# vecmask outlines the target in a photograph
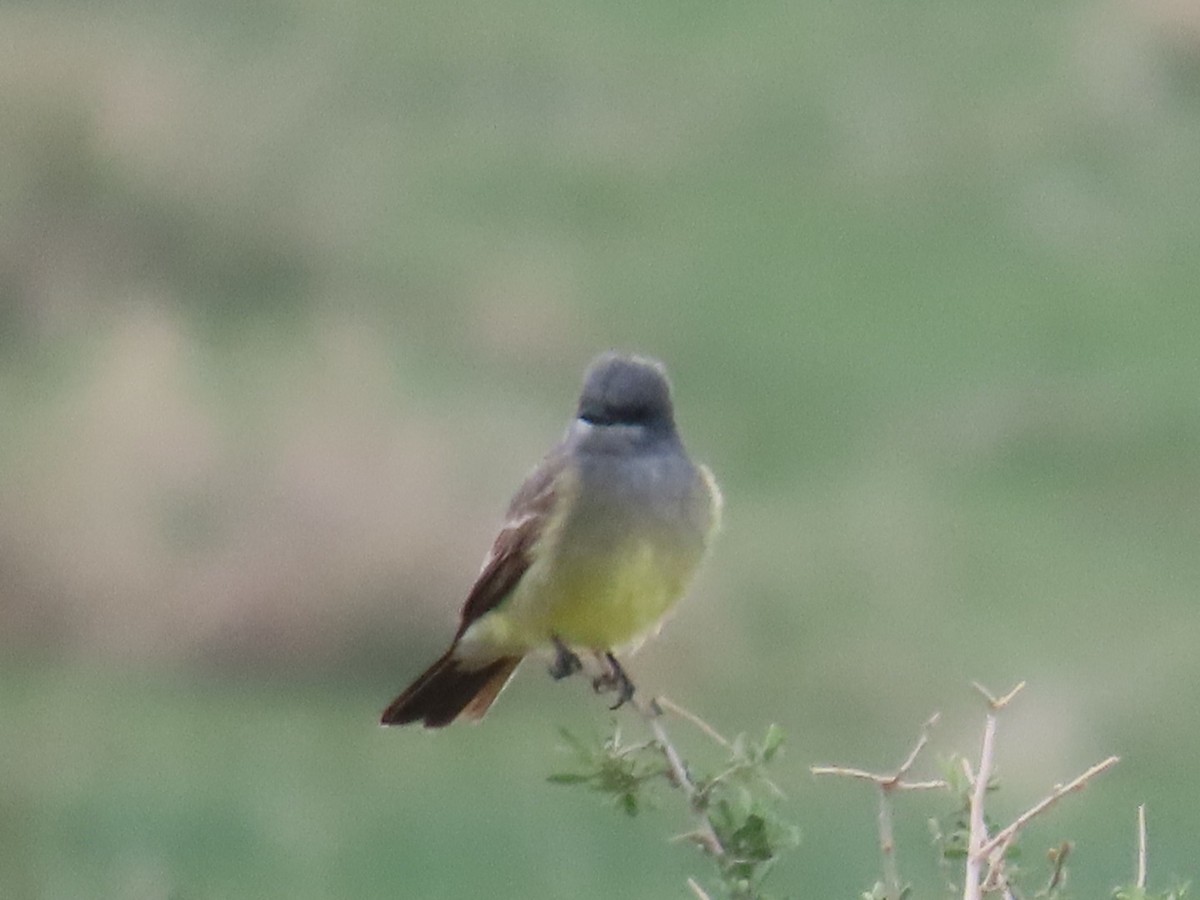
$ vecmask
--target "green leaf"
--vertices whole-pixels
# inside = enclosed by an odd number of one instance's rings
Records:
[[[590,780],[592,776],[576,773],[558,773],[548,776],[547,781],[551,783],[564,785],[584,783]]]
[[[633,793],[627,793],[621,796],[619,805],[626,814],[631,817],[636,816],[639,811],[639,806],[637,796]]]
[[[766,821],[761,815],[751,814],[742,826],[735,832],[734,836],[742,855],[755,860],[764,861],[772,858],[774,854],[769,837],[767,828]]]

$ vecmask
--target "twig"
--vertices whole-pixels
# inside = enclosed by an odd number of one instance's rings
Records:
[[[693,878],[689,877],[686,883],[698,900],[711,900],[710,896],[703,889]]]
[[[664,696],[657,696],[650,704],[671,712],[687,721],[727,751],[734,751],[734,745],[701,717]],[[707,781],[709,789],[744,767],[741,763],[737,763]],[[758,776],[769,790],[779,799],[786,799],[786,795],[780,787],[764,773],[759,772]]]
[[[998,699],[986,688],[978,682],[972,682],[972,687],[983,696],[988,703],[991,710],[998,711],[1006,707],[1026,685],[1026,681],[1022,681],[1017,684],[1007,693]]]
[[[1121,759],[1114,755],[1094,765],[1071,781],[1064,785],[1057,785],[1052,792],[1032,807],[1020,815],[1009,825],[983,844],[979,850],[980,854],[986,856],[1001,846],[1009,843],[1028,822],[1063,798],[1068,794],[1086,787],[1089,780],[1112,767]]]
[[[895,900],[900,896],[901,887],[892,820],[891,795],[894,791],[944,789],[948,784],[943,780],[915,782],[906,781],[904,777],[912,767],[921,751],[928,744],[930,730],[938,721],[941,714],[935,713],[923,724],[917,743],[894,773],[878,774],[859,769],[841,766],[812,766],[809,771],[814,775],[832,775],[870,781],[879,789],[879,808],[877,816],[877,829],[882,860],[883,882],[887,898]]]
[[[877,827],[882,859],[883,881],[887,900],[899,900],[901,885],[893,827],[890,791],[881,785],[879,792],[879,809],[877,817]]]
[[[982,892],[1001,890],[1009,897],[1009,888],[1004,872],[1004,861],[1009,848],[1016,839],[1024,826],[1067,794],[1085,787],[1089,779],[1113,766],[1119,761],[1119,757],[1112,756],[1091,768],[1066,785],[1057,785],[1052,793],[1044,798],[983,844],[977,851],[978,867],[986,859],[988,867],[980,888]],[[1056,868],[1051,880],[1051,887],[1061,876],[1061,869],[1070,845],[1064,844],[1056,861]],[[971,885],[968,881],[966,896],[970,895]],[[968,861],[968,872],[972,871],[970,855]]]
[[[704,799],[689,774],[685,764],[670,739],[661,720],[661,709],[656,701],[642,702],[635,696],[630,704],[636,708],[648,725],[669,767],[671,780],[684,793],[690,807],[698,820],[697,830],[686,835],[698,844],[710,855],[719,859],[725,858],[727,854],[704,808]]]
[[[969,806],[969,828],[965,875],[964,900],[981,900],[981,882],[982,868],[985,857],[982,849],[987,838],[987,831],[984,809],[987,786],[990,780],[994,761],[994,746],[997,723],[997,702],[980,685],[975,685],[989,701],[989,711],[986,717],[978,770],[974,775]]]
[[[686,720],[703,732],[713,740],[726,749],[731,749],[733,745],[708,723],[699,716],[687,709],[677,704],[665,696],[659,696],[655,699],[659,706]]]
[[[940,719],[940,713],[935,711],[922,726],[918,740],[909,754],[897,770],[893,779],[893,783],[899,782],[908,772],[915,762],[919,754],[929,741],[930,732]]]
[[[939,722],[940,714],[935,712],[923,725],[918,741],[912,750],[896,771],[888,774],[873,773],[868,771],[851,767],[833,765],[811,766],[809,772],[815,776],[830,775],[869,781],[886,791],[927,790],[941,789],[947,787],[947,782],[943,780],[911,781],[903,779],[915,762],[919,754],[928,742],[930,729]]]
[[[886,787],[890,791],[928,790],[943,789],[947,787],[947,782],[943,780],[911,781],[897,781],[893,783],[894,773],[888,774],[878,774],[851,767],[835,766],[810,766],[810,773],[816,776],[828,775],[837,776],[869,781],[882,788]]]
[[[984,891],[1002,890],[1007,897],[1009,891],[1003,870],[1005,854],[1020,832],[1029,822],[1068,794],[1086,786],[1089,780],[1117,763],[1120,757],[1112,756],[1090,768],[1065,785],[1057,785],[1051,793],[1019,816],[1009,825],[992,836],[988,837],[984,809],[986,794],[994,764],[995,736],[999,712],[1007,706],[1026,684],[1022,682],[998,699],[979,683],[972,684],[988,703],[988,708],[978,770],[972,779],[969,765],[964,759],[963,766],[972,784],[970,803],[970,819],[965,878],[964,900],[980,900]],[[987,865],[986,875],[980,878],[985,861]]]
[[[1138,808],[1137,820],[1138,824],[1138,842],[1136,888],[1144,889],[1147,875],[1147,835],[1145,805],[1141,804]]]
[[[985,846],[989,843],[984,809],[987,789],[991,779],[994,766],[995,738],[999,712],[1006,708],[1027,683],[1022,680],[1005,694],[998,698],[980,683],[974,681],[971,686],[986,699],[988,707],[978,769],[972,778],[969,764],[963,759],[963,766],[972,786],[969,808],[969,829],[964,881],[964,900],[981,900],[983,889],[997,889],[1003,880],[1000,872],[1003,850],[990,859]],[[989,863],[986,877],[981,877],[985,860]],[[1007,842],[999,842],[998,847]]]

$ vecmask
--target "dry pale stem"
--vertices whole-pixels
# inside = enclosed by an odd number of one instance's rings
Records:
[[[984,886],[983,865],[989,859],[983,848],[988,838],[984,810],[987,787],[991,779],[994,766],[995,737],[999,712],[1008,706],[1026,684],[1023,680],[1001,697],[997,697],[978,682],[973,682],[973,688],[986,700],[988,707],[978,769],[972,778],[969,765],[964,759],[963,766],[972,784],[972,791],[969,803],[968,853],[966,858],[964,884],[964,900],[980,900]],[[989,885],[994,886],[999,877],[997,861],[991,860],[986,881]]]
[[[698,821],[696,830],[685,836],[694,841],[713,857],[722,858],[726,856],[726,852],[709,819],[699,792],[678,752],[669,737],[661,720],[661,706],[653,699],[646,703],[641,702],[635,697],[632,704],[644,718],[668,764],[672,782],[683,792]]]
[[[972,687],[985,698],[991,710],[998,711],[1006,707],[1026,685],[1026,681],[1021,681],[1003,696],[998,698],[993,695],[988,689],[978,682],[972,682]]]
[[[655,699],[660,707],[686,720],[725,749],[731,749],[732,743],[725,738],[712,726],[699,716],[687,709],[676,703],[666,696],[660,696]]]
[[[982,896],[982,881],[983,867],[986,857],[982,849],[987,838],[987,831],[984,810],[987,786],[990,780],[994,763],[994,746],[997,723],[996,703],[983,689],[979,688],[989,699],[989,711],[986,718],[978,771],[974,774],[969,813],[968,850],[965,869],[964,900],[979,900]]]
[[[1147,835],[1145,805],[1141,804],[1138,808],[1138,846],[1136,876],[1136,887],[1145,889],[1147,873]]]
[[[1115,755],[1093,766],[1066,784],[1058,785],[1045,797],[1020,815],[1009,825],[992,836],[987,835],[984,810],[987,789],[994,767],[995,739],[998,715],[1025,685],[1023,681],[999,699],[978,683],[973,685],[989,704],[977,773],[972,773],[969,765],[964,759],[963,767],[972,785],[970,804],[969,830],[965,877],[964,900],[980,900],[984,892],[1001,891],[1007,897],[1010,893],[1004,873],[1004,856],[1023,828],[1033,819],[1048,809],[1068,794],[1084,788],[1091,779],[1115,765],[1120,760]],[[984,864],[988,869],[984,877]]]
[[[881,786],[879,792],[879,809],[877,819],[878,834],[882,858],[883,880],[887,900],[899,900],[901,885],[893,827],[890,794],[887,788]]]
[[[723,748],[727,750],[733,750],[734,744],[727,739],[701,717],[664,696],[660,696],[655,698],[652,704],[662,709],[673,713],[691,724]],[[765,773],[759,772],[758,776],[769,790],[779,799],[786,799],[786,795]],[[738,769],[740,765],[735,765],[713,777],[710,782],[715,783],[723,780],[730,774]]]
[[[891,806],[891,793],[900,790],[923,790],[945,788],[947,783],[942,780],[915,782],[908,781],[904,778],[929,740],[929,732],[939,719],[939,713],[934,713],[923,725],[917,742],[898,768],[893,773],[881,774],[843,766],[812,766],[809,771],[814,775],[831,775],[869,781],[879,789],[879,810],[877,816],[878,835],[882,859],[883,883],[889,900],[899,897],[901,887],[894,836]]]
[[[918,756],[929,740],[930,732],[940,719],[940,713],[935,711],[922,726],[918,740],[909,754],[901,764],[892,779],[893,783],[899,782],[908,772],[912,767]]]
[[[1012,842],[1022,828],[1038,815],[1045,811],[1067,795],[1084,788],[1091,779],[1117,764],[1121,758],[1114,755],[1094,765],[1071,781],[1063,785],[1056,785],[1052,792],[1024,813],[981,846],[980,852],[986,855]]]
[[[896,771],[889,773],[875,773],[852,767],[834,765],[810,766],[810,773],[817,776],[829,775],[869,781],[886,791],[929,790],[948,787],[945,780],[909,781],[904,778],[929,740],[929,733],[940,717],[940,713],[935,713],[923,724],[921,733],[915,746]]]

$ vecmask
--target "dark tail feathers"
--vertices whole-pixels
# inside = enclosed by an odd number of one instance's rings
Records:
[[[383,725],[400,725],[421,721],[427,727],[436,728],[448,725],[461,715],[473,720],[479,720],[495,700],[516,669],[522,657],[503,657],[476,669],[468,669],[452,656],[453,646],[389,705],[380,718]]]

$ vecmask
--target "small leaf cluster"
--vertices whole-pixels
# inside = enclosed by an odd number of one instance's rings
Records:
[[[609,798],[613,804],[630,816],[636,816],[645,802],[643,789],[648,783],[668,775],[668,768],[662,757],[653,750],[653,745],[648,742],[625,744],[619,727],[615,727],[611,735],[599,742],[590,742],[561,727],[558,732],[576,758],[577,768],[572,771],[556,773],[547,778],[552,783],[566,785],[585,785]]]
[[[783,745],[783,731],[772,723],[761,741],[755,742],[742,733],[730,743],[728,764],[718,774],[698,781],[696,803],[704,812],[725,854],[717,860],[720,878],[728,896],[741,899],[763,897],[762,885],[782,850],[799,844],[799,830],[777,816],[774,802],[784,796],[767,775],[765,768],[778,754]]]
[[[652,785],[662,784],[685,789],[692,810],[700,820],[697,828],[681,836],[704,850],[715,864],[717,878],[726,896],[739,900],[764,897],[761,886],[781,851],[799,843],[798,829],[779,818],[774,806],[783,795],[766,774],[766,766],[778,756],[783,744],[783,732],[772,724],[759,741],[740,735],[724,747],[727,756],[711,776],[689,772],[690,786],[679,786],[658,742],[625,743],[618,726],[605,739],[588,741],[564,729],[559,731],[574,759],[573,769],[550,776],[552,784],[583,785],[607,797],[616,807],[633,816],[653,802],[647,792]]]

